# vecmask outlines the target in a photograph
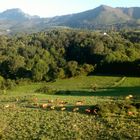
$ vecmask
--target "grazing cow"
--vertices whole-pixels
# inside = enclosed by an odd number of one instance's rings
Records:
[[[132,116],[130,115],[134,115],[134,113],[130,111],[129,110],[128,115]]]
[[[8,104],[4,106],[6,107],[4,108],[9,108],[11,106]]]
[[[3,107],[7,108],[15,108],[15,104],[8,104]]]
[[[133,95],[129,95],[129,98],[133,98]]]
[[[48,104],[42,104],[41,107],[42,108],[44,109],[48,107]]]
[[[91,113],[91,110],[89,109],[85,109],[86,114],[87,113]]]
[[[129,99],[133,98],[133,95],[129,95],[125,97],[125,99]]]
[[[63,111],[67,109],[64,107],[60,109],[62,110],[60,111]]]
[[[59,104],[67,104],[69,102],[61,101],[60,100]]]
[[[74,108],[73,111],[74,112],[78,111],[80,109],[78,108]]]
[[[59,107],[64,107],[64,104],[58,104]]]
[[[53,100],[48,100],[48,103],[53,103],[55,101]]]
[[[64,107],[68,102],[60,101],[58,103],[59,108],[60,107]]]
[[[75,105],[78,106],[80,106],[84,104],[83,101],[77,101]]]

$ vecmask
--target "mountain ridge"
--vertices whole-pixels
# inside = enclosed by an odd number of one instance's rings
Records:
[[[10,20],[18,20],[25,19],[23,20],[27,19],[25,20],[29,19],[34,18],[39,18],[41,17],[34,15],[36,16],[32,16],[28,14],[23,12],[21,9],[17,8],[12,8],[14,9],[8,9],[4,11],[1,13],[0,14],[0,19],[4,19],[7,20],[5,19]]]
[[[23,12],[21,9],[17,8],[11,9],[7,9],[7,10],[0,13],[0,33],[2,29],[3,30],[10,30],[10,32],[33,32],[40,31],[46,28],[63,26],[66,27],[74,28],[99,29],[107,29],[113,26],[116,28],[122,28],[126,27],[135,28],[140,28],[140,7],[130,7],[124,8],[126,7],[118,7],[114,8],[106,5],[101,5],[98,7],[85,11],[77,13],[59,16],[57,16],[50,18],[41,18],[38,16],[32,16]]]

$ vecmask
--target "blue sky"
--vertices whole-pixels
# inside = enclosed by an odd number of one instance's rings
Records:
[[[7,9],[15,8],[19,8],[23,10],[23,11],[32,15],[38,15],[42,17],[50,17],[59,15],[63,15],[68,14],[75,13],[87,10],[92,9],[102,4],[114,7],[130,7],[135,6],[140,7],[140,0],[0,0],[0,12],[1,12]]]

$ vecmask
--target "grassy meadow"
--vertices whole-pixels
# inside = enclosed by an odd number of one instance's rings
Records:
[[[53,82],[31,83],[22,82],[17,86],[10,90],[5,91],[0,94],[0,139],[5,140],[5,139],[12,140],[19,139],[24,140],[28,139],[53,140],[93,140],[95,139],[100,140],[104,139],[106,140],[110,139],[111,140],[115,139],[120,140],[136,140],[140,139],[140,78],[136,77],[102,76],[82,76],[73,78],[57,80]],[[42,92],[37,89],[46,89],[42,91]],[[133,97],[128,97],[131,95]]]

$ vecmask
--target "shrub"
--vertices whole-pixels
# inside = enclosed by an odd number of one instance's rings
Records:
[[[5,88],[7,89],[11,89],[15,87],[16,85],[15,81],[13,80],[7,79],[4,84]]]
[[[130,103],[123,102],[119,103],[115,102],[111,102],[111,103],[98,104],[90,107],[91,113],[91,114],[96,115],[98,115],[104,117],[108,115],[109,113],[120,114],[120,113],[123,114],[128,114],[128,112],[133,112],[131,113],[136,114],[138,111],[135,105],[134,105]]]
[[[0,78],[0,89],[4,89],[4,83],[5,81],[3,77],[1,75]]]
[[[23,78],[19,79],[15,81],[17,83],[15,84],[22,85],[26,85],[31,83],[31,80],[27,78]]]
[[[57,91],[54,89],[51,88],[53,87],[45,86],[43,87],[42,87],[36,90],[35,92],[37,92],[47,94],[55,94]]]
[[[1,75],[0,77],[0,90],[2,90],[2,91],[6,89],[10,89],[16,86],[16,84],[14,80],[8,79],[5,80]]]

